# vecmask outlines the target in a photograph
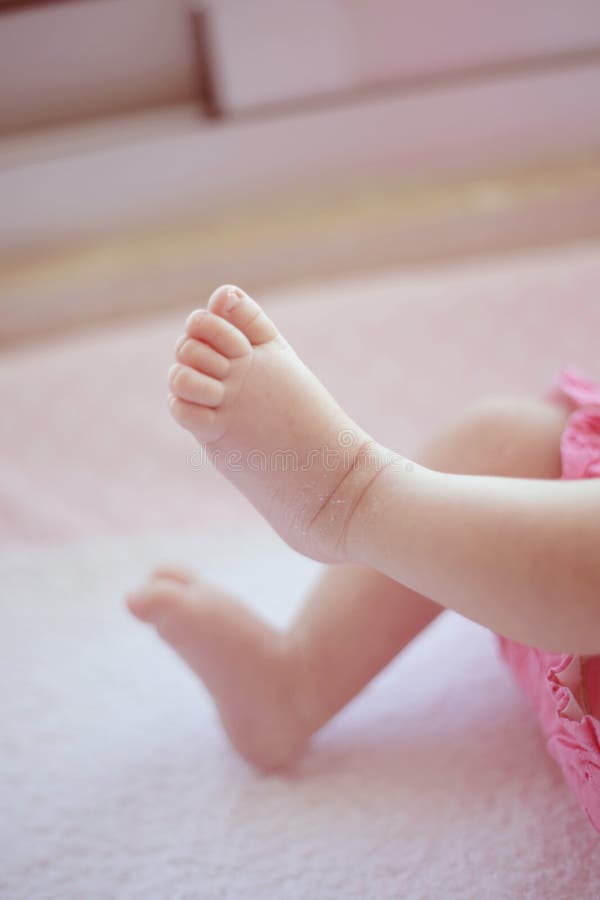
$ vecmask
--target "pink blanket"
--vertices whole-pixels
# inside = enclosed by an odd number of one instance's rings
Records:
[[[154,636],[125,614],[121,596],[155,561],[183,562],[231,588],[276,622],[285,623],[318,568],[281,545],[243,500],[211,471],[193,465],[193,442],[170,422],[165,409],[165,373],[184,312],[5,354],[0,363],[3,464],[0,471],[1,584],[0,685],[3,731],[0,741],[0,895],[12,900],[130,898],[310,897],[458,897],[597,898],[600,885],[599,841],[550,756],[522,695],[497,657],[491,634],[453,614],[445,614],[320,735],[297,771],[287,777],[259,778],[228,749],[205,691]],[[428,429],[472,400],[491,393],[542,393],[564,363],[574,363],[598,377],[597,337],[600,332],[600,253],[594,246],[410,274],[393,273],[285,292],[271,307],[287,336],[351,413],[384,442],[410,453]],[[364,347],[378,347],[376,360],[364,367]]]

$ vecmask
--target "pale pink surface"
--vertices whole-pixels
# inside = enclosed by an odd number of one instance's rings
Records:
[[[218,475],[189,467],[194,442],[173,425],[165,410],[165,375],[183,313],[6,355],[0,364],[4,464],[0,473],[3,548],[0,552],[0,707],[3,711],[0,841],[0,896],[18,900],[75,900],[252,897],[267,898],[408,897],[597,899],[600,880],[598,840],[548,753],[531,714],[496,653],[492,634],[454,614],[445,614],[317,738],[313,749],[291,777],[262,778],[247,769],[228,746],[205,691],[154,636],[125,614],[122,596],[156,560],[182,562],[244,597],[272,621],[285,623],[318,568],[283,545]],[[496,392],[543,394],[566,362],[598,377],[597,336],[600,331],[600,253],[592,248],[440,270],[426,275],[389,275],[289,292],[270,309],[291,341],[353,415],[381,440],[410,452],[424,432],[471,401]]]

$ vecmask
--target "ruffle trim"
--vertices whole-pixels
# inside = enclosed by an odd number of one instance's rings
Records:
[[[581,657],[566,655],[559,665],[549,669],[547,681],[554,699],[558,722],[555,730],[548,738],[548,750],[562,768],[563,774],[595,829],[600,832],[600,721],[586,710],[585,689]]]
[[[595,829],[600,832],[600,720],[589,711],[600,709],[600,656],[587,657],[551,654],[500,637],[500,650],[534,705],[548,737],[548,750],[562,768],[565,777]],[[550,396],[568,402],[572,409],[561,439],[562,479],[578,479],[600,477],[600,386],[587,378],[577,368],[569,367],[562,371]]]
[[[591,381],[573,367],[563,370],[556,385],[556,391],[564,396],[574,407],[564,430],[561,441],[562,477],[566,479],[579,479],[600,477],[600,386]]]

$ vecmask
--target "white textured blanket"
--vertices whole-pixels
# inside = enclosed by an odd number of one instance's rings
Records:
[[[285,622],[317,567],[284,547],[223,479],[189,464],[193,442],[170,422],[164,408],[165,374],[185,312],[6,354],[0,361],[0,537],[6,548],[0,554],[0,895],[3,900],[322,900],[345,898],[596,900],[600,895],[600,843],[543,747],[535,723],[510,675],[498,661],[492,635],[453,614],[445,614],[320,735],[298,769],[287,777],[259,777],[234,755],[222,735],[210,700],[200,685],[153,633],[128,617],[121,598],[157,562],[180,562],[234,590],[277,622]],[[541,394],[565,363],[576,363],[598,378],[600,252],[592,246],[411,274],[391,273],[292,291],[277,301],[276,317],[285,334],[357,420],[386,444],[412,451],[424,432],[489,392]],[[365,378],[364,347],[378,348]]]
[[[211,702],[201,686],[153,633],[128,617],[120,597],[158,559],[180,560],[246,596],[275,622],[284,622],[318,567],[294,554],[259,525],[251,535],[232,535],[230,541],[155,536],[136,541],[72,544],[55,549],[18,550],[2,555],[1,707],[2,711],[1,893],[11,900],[62,900],[236,898],[472,898],[597,898],[600,873],[598,842],[549,757],[521,696],[497,658],[490,633],[448,612],[389,667],[377,681],[315,740],[312,750],[290,776],[259,776],[238,759],[223,738]]]

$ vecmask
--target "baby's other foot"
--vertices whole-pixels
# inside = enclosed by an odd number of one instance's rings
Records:
[[[307,681],[302,675],[302,663],[291,639],[266,625],[235,599],[179,569],[163,568],[155,571],[141,588],[128,596],[128,606],[136,617],[155,626],[161,636],[203,681],[213,698],[228,736],[240,754],[255,766],[267,770],[286,767],[295,762],[304,749],[310,736],[308,709],[304,710],[304,695]]]
[[[308,370],[257,303],[237,287],[225,285],[212,294],[206,310],[197,310],[188,317],[184,332],[176,344],[176,362],[169,371],[170,407],[174,418],[206,447],[207,458],[245,495],[290,545],[307,555],[327,562],[344,559],[343,538],[348,521],[362,493],[391,457],[347,416],[313,374]],[[332,348],[337,336],[332,335]]]

